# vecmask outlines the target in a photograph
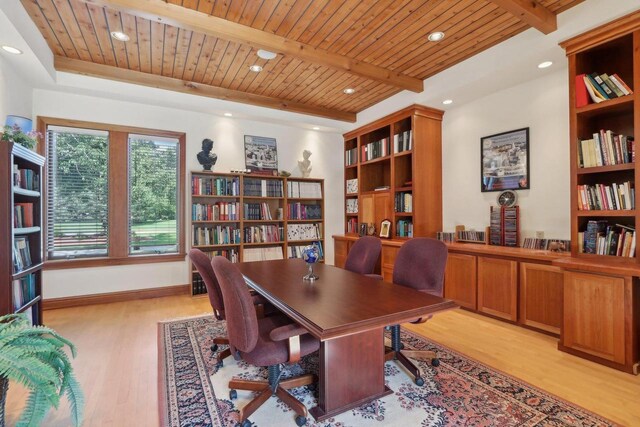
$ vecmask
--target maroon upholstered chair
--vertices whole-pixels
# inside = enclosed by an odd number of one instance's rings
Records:
[[[352,272],[373,276],[374,271],[381,252],[381,241],[378,237],[370,236],[363,236],[356,241],[349,251],[344,268]]]
[[[393,284],[409,287],[420,291],[438,296],[443,296],[444,275],[448,253],[446,245],[442,242],[431,238],[413,238],[402,245],[396,257],[393,274]],[[415,383],[421,387],[424,383],[419,368],[407,358],[411,357],[421,360],[430,360],[433,366],[439,366],[439,361],[435,352],[422,350],[418,351],[410,351],[402,350],[403,346],[400,339],[400,325],[392,325],[391,330],[391,346],[386,353],[385,358],[389,360],[395,359],[402,363],[415,377]],[[423,323],[432,316],[421,318],[411,323]]]
[[[203,280],[207,289],[207,294],[216,319],[221,320],[225,320],[225,312],[222,293],[211,264],[211,259],[198,249],[194,248],[189,251],[189,257],[193,263]],[[257,295],[254,298],[254,303],[260,317],[262,317],[264,312],[264,303],[266,302],[261,296]],[[211,348],[214,352],[218,350],[218,345],[228,345],[230,341],[225,337],[216,337]],[[225,358],[231,355],[231,350],[227,348],[217,354],[218,361],[218,365],[221,366]]]
[[[236,266],[223,257],[213,257],[211,262],[222,291],[226,312],[227,333],[230,343],[236,350],[240,358],[255,366],[268,366],[268,380],[256,381],[233,379],[229,382],[230,398],[237,398],[237,389],[258,392],[257,396],[240,410],[239,425],[246,427],[253,425],[246,419],[271,396],[276,395],[297,413],[296,423],[299,427],[306,423],[307,411],[306,407],[289,393],[288,389],[310,384],[314,381],[314,376],[311,374],[280,380],[282,363],[296,363],[302,357],[319,349],[319,341],[310,335],[306,329],[294,323],[284,315],[276,315],[258,319],[249,291],[242,275]]]

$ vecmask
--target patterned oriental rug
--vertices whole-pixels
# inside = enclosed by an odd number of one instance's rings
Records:
[[[429,349],[437,352],[442,363],[437,369],[422,362],[425,384],[422,388],[415,385],[400,365],[395,362],[386,362],[385,369],[386,384],[395,392],[383,398],[319,423],[309,416],[307,425],[316,427],[411,426],[613,426],[611,422],[532,386],[495,370],[410,332],[403,331],[403,341],[407,349]],[[210,349],[213,337],[225,335],[225,324],[209,315],[159,323],[159,396],[161,425],[171,427],[210,426],[221,427],[234,426],[238,419],[238,409],[250,400],[252,392],[238,390],[238,399],[229,400],[228,381],[234,376],[248,379],[267,378],[266,368],[257,368],[227,357],[222,368],[217,369],[215,356]],[[255,426],[265,427],[295,426],[295,413],[273,396],[249,418]],[[303,359],[300,364],[288,367],[284,376],[298,375],[303,372],[317,372],[318,362],[317,353]],[[316,406],[315,385],[293,389],[293,394],[309,408]]]

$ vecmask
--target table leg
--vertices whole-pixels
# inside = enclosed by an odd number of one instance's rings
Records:
[[[321,342],[320,355],[319,380],[319,398],[318,405],[310,410],[315,419],[320,421],[393,392],[385,386],[384,377],[384,353],[383,328],[373,330]]]

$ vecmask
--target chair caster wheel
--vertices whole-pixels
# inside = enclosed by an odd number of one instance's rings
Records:
[[[252,423],[247,419],[242,422],[238,422],[235,426],[236,427],[251,427],[252,425]]]
[[[229,393],[229,397],[232,401],[233,400],[237,398],[237,391],[235,389],[231,389]]]
[[[214,343],[211,347],[211,351],[214,352],[216,352],[218,349],[218,345]]]
[[[403,343],[400,343],[400,347],[399,345],[400,350],[406,349],[405,348],[405,347]]]
[[[431,360],[431,365],[434,367],[438,367],[440,364],[440,360],[437,358],[435,358]]]
[[[219,360],[216,364],[216,366],[218,369],[223,367],[223,360]]]
[[[305,425],[307,421],[306,417],[302,416],[298,415],[300,416],[296,416],[295,421],[297,425],[297,426],[301,427]]]
[[[416,385],[421,387],[422,386],[423,386],[425,382],[424,381],[422,378],[418,377],[414,379],[416,380],[414,381]]]

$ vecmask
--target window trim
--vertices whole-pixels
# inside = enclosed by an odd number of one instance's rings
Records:
[[[186,255],[185,248],[185,202],[186,198],[185,181],[186,171],[185,167],[186,133],[145,128],[49,117],[37,117],[37,130],[44,136],[49,125],[109,131],[109,194],[108,198],[109,236],[108,257],[83,258],[66,260],[45,260],[44,265],[45,270],[153,263],[183,261]],[[129,255],[128,218],[129,203],[128,196],[128,134],[156,136],[178,139],[179,150],[178,173],[178,252],[170,254]],[[47,201],[48,174],[44,173],[43,200]],[[38,147],[38,153],[46,157],[47,145],[45,140]],[[43,221],[44,235],[47,235],[47,222]]]

